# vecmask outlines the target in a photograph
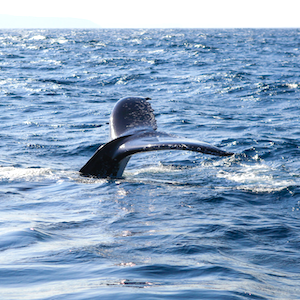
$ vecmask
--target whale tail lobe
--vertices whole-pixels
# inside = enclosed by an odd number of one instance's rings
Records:
[[[136,153],[163,150],[179,150],[200,152],[206,154],[221,156],[229,156],[234,154],[225,151],[207,143],[180,137],[166,133],[156,131],[157,127],[156,122],[151,105],[147,102],[148,98],[123,98],[116,104],[111,115],[110,128],[110,132],[112,140],[105,144],[99,147],[95,153],[91,158],[79,171],[84,175],[89,176],[93,176],[101,178],[118,178],[122,177],[123,172],[131,156]]]

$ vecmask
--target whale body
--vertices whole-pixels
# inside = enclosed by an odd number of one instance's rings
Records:
[[[160,150],[185,150],[199,152],[212,155],[221,156],[232,156],[233,152],[227,152],[207,143],[195,140],[188,139],[163,132],[157,131],[157,125],[153,110],[149,102],[150,98],[136,97],[128,97],[120,100],[116,103],[111,114],[110,121],[110,141],[104,145],[100,146],[90,159],[80,170],[81,175],[92,176],[100,178],[121,178],[125,168],[131,156],[136,153]]]

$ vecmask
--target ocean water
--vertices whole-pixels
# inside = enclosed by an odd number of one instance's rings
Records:
[[[273,29],[207,30],[197,29],[101,30],[0,30],[0,299],[80,300],[94,299],[300,299],[300,124],[300,29]],[[159,130],[204,141],[236,154],[231,157],[215,157],[192,152],[166,151],[144,153],[132,157],[122,179],[114,180],[81,177],[78,171],[98,147],[109,140],[109,115],[116,101],[127,96],[150,96]]]

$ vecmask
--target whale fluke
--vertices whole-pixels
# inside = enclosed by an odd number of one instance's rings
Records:
[[[88,176],[94,176],[100,178],[121,178],[125,168],[131,156],[135,153],[162,150],[180,150],[200,152],[206,154],[221,156],[231,156],[233,153],[222,150],[207,143],[180,137],[166,133],[157,131],[157,126],[153,110],[149,102],[150,98],[134,97],[129,97],[121,99],[117,102],[112,112],[110,120],[110,134],[111,140],[107,143],[99,147],[98,149],[88,162],[80,169],[81,174]]]

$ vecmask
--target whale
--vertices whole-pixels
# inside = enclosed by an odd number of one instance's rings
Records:
[[[205,154],[220,156],[230,156],[235,153],[225,151],[214,146],[204,142],[186,138],[163,132],[157,131],[157,124],[153,110],[149,102],[152,98],[136,97],[127,97],[117,101],[111,113],[109,125],[110,133],[110,141],[100,146],[89,160],[80,170],[81,175],[102,178],[122,178],[124,170],[131,156],[137,153],[152,151],[169,150],[179,150],[199,152]]]

